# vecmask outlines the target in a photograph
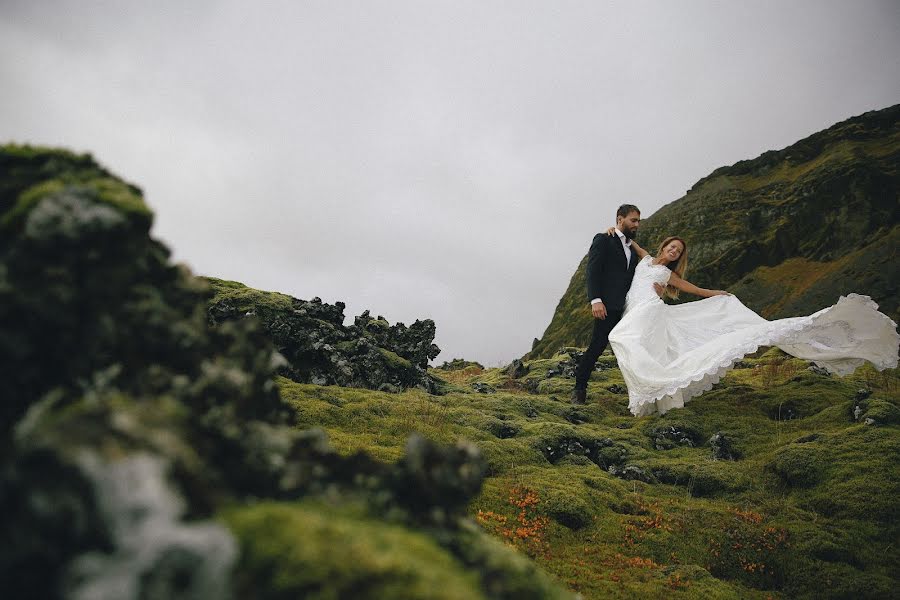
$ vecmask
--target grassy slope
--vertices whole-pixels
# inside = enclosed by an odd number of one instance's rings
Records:
[[[698,182],[683,197],[661,208],[641,224],[640,241],[651,252],[666,235],[679,234],[689,243],[689,279],[704,287],[728,287],[752,309],[770,318],[808,314],[835,302],[839,295],[854,292],[871,295],[893,319],[900,320],[897,283],[900,279],[900,263],[897,259],[900,236],[900,105],[847,120],[779,151],[768,152],[755,159],[720,168]],[[527,356],[547,358],[565,345],[587,345],[592,320],[585,301],[585,259],[581,260],[544,334]]]
[[[384,461],[401,457],[406,438],[413,430],[446,443],[462,437],[475,441],[489,459],[489,478],[470,510],[486,530],[529,555],[565,585],[589,598],[671,597],[675,598],[888,597],[895,587],[900,558],[897,551],[900,435],[900,378],[896,372],[878,373],[867,367],[844,379],[815,375],[801,362],[773,350],[730,374],[716,388],[683,408],[662,416],[635,418],[627,413],[627,397],[607,390],[622,379],[615,367],[593,374],[588,405],[575,409],[565,401],[572,381],[542,376],[563,357],[531,361],[529,378],[539,382],[538,393],[528,393],[525,380],[510,380],[498,370],[433,371],[450,383],[454,391],[442,397],[411,391],[396,395],[355,389],[297,384],[284,378],[279,381],[283,396],[298,409],[299,427],[323,426],[340,452],[367,450]],[[673,483],[646,483],[615,478],[586,458],[569,456],[552,465],[541,451],[567,437],[589,441],[611,437],[614,452],[626,452],[626,461]],[[698,446],[656,450],[648,433],[652,428],[672,423],[694,433]],[[743,457],[736,461],[714,461],[705,442],[716,431],[725,431]],[[866,426],[851,419],[856,392],[862,386],[873,391],[867,415],[878,416],[879,426]],[[484,395],[470,389],[477,380],[491,384],[498,392]]]

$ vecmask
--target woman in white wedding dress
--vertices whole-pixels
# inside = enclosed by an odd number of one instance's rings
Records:
[[[632,248],[640,258],[627,296],[624,315],[608,337],[628,388],[630,410],[635,415],[645,415],[681,407],[692,398],[710,389],[739,359],[763,346],[776,346],[794,356],[811,361],[833,373],[845,376],[868,360],[879,370],[897,367],[900,338],[893,320],[877,310],[877,305],[869,297],[855,294],[841,297],[837,304],[810,315],[768,321],[745,306],[734,296],[724,291],[699,288],[683,278],[687,263],[687,246],[682,238],[672,237],[665,239],[654,258],[632,241]],[[654,284],[665,286],[666,294],[676,298],[678,290],[701,296],[704,300],[669,306],[658,297]]]

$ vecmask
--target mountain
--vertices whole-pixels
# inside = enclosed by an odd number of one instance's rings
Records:
[[[664,237],[675,234],[687,239],[689,256],[687,279],[703,287],[729,289],[753,310],[770,319],[811,313],[836,302],[840,295],[855,292],[870,295],[895,322],[900,316],[900,260],[900,104],[848,119],[784,148],[719,168],[697,182],[687,193],[642,221],[638,241],[653,254]],[[564,346],[586,346],[590,338],[591,318],[585,295],[585,257],[579,264],[545,332],[525,358],[549,357]]]

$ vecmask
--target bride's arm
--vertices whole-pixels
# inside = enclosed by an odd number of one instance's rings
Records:
[[[631,244],[632,250],[636,253],[639,259],[643,259],[649,253],[640,246],[632,239]]]
[[[727,291],[721,290],[711,290],[703,288],[700,288],[689,282],[673,272],[670,276],[669,284],[681,291],[706,298],[718,295],[730,295]]]

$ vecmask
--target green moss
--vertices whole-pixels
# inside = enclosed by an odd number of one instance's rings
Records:
[[[465,568],[427,535],[367,517],[360,511],[309,503],[288,504],[265,503],[226,511],[222,516],[239,540],[241,556],[236,572],[237,596],[243,598],[335,598],[460,599],[484,597],[476,573]]]
[[[825,597],[867,596],[867,577],[879,591],[891,577],[890,542],[897,534],[900,473],[892,457],[900,455],[900,428],[888,422],[870,427],[851,418],[857,390],[863,386],[873,392],[863,408],[892,414],[900,388],[897,370],[879,373],[865,368],[846,379],[807,372],[806,364],[772,348],[745,360],[747,367],[731,371],[716,388],[670,414],[635,418],[627,411],[627,396],[611,394],[604,387],[622,378],[614,366],[597,374],[608,379],[590,381],[588,405],[573,407],[567,399],[573,380],[561,377],[542,379],[566,354],[528,363],[538,393],[511,386],[500,369],[460,375],[458,389],[438,398],[415,390],[392,394],[332,387],[306,386],[279,379],[283,396],[297,408],[300,426],[322,425],[342,453],[363,449],[386,461],[400,457],[407,434],[419,430],[432,439],[451,442],[461,437],[475,441],[489,461],[489,478],[469,510],[494,512],[514,523],[519,509],[510,503],[510,490],[519,486],[534,490],[539,500],[535,510],[549,521],[540,536],[547,552],[528,547],[537,564],[586,598],[619,597],[723,598],[816,597],[816,573],[845,577]],[[592,460],[613,461],[625,450],[624,461],[655,475],[656,482],[626,481],[612,476]],[[673,426],[690,433],[696,445],[657,450],[651,432]],[[786,544],[777,546],[777,569],[749,572],[750,563],[776,564],[752,547],[771,542],[768,528],[785,532]],[[569,452],[550,464],[544,450],[565,440],[576,440],[583,445],[601,444],[595,456]],[[737,461],[713,460],[708,438],[722,431],[742,454]],[[490,381],[499,388],[495,394],[478,394],[467,385],[474,380]],[[719,548],[730,536],[750,541],[750,548]],[[506,423],[517,430],[511,438],[498,437],[498,428]],[[656,567],[641,566],[635,557],[652,559]],[[541,393],[549,382],[553,393]]]
[[[291,310],[293,299],[286,294],[257,290],[238,282],[208,277],[207,279],[216,295],[217,301],[226,301],[234,306],[238,311],[248,311],[259,307],[270,308],[274,311]]]
[[[391,368],[396,369],[411,369],[412,365],[409,360],[401,357],[392,351],[379,347],[378,351],[386,361]]]
[[[782,448],[776,452],[772,467],[775,473],[779,475],[788,485],[796,487],[809,486],[819,482],[823,476],[826,466],[824,462],[824,454],[818,444],[797,444]]]
[[[868,407],[864,414],[863,418],[871,418],[878,424],[895,424],[900,423],[900,408],[895,403],[877,398],[872,398],[867,403]]]
[[[59,194],[67,189],[71,189],[87,194],[96,201],[102,204],[110,205],[132,221],[148,227],[152,221],[152,212],[146,204],[138,191],[132,186],[112,177],[85,180],[74,183],[59,179],[51,179],[43,181],[22,191],[14,205],[8,210],[0,214],[0,229],[8,229],[22,222],[26,216],[42,199]]]

